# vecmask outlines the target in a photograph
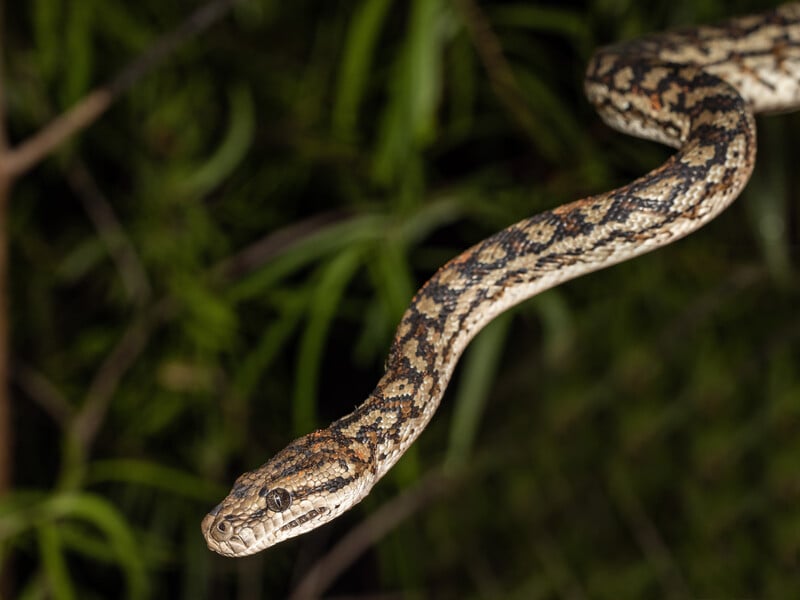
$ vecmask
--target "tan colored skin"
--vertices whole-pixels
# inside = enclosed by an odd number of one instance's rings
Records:
[[[498,314],[530,297],[567,280],[624,261],[677,240],[712,220],[738,196],[751,175],[755,158],[754,112],[797,109],[800,105],[800,4],[788,4],[774,11],[710,26],[652,36],[599,50],[587,69],[586,92],[606,123],[626,133],[659,141],[679,149],[665,164],[621,189],[567,204],[508,227],[452,259],[417,292],[400,323],[386,363],[386,372],[366,401],[352,413],[323,429],[295,440],[263,466],[238,478],[230,494],[203,519],[202,530],[210,549],[227,556],[246,556],[315,528],[337,517],[360,501],[424,429],[437,408],[458,359],[469,341]]]

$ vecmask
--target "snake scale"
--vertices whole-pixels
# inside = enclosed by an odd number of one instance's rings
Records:
[[[210,549],[227,556],[246,556],[315,528],[339,516],[362,500],[425,428],[439,404],[458,359],[470,340],[494,317],[518,303],[560,283],[634,257],[677,240],[712,220],[738,196],[752,173],[756,152],[754,113],[792,110],[800,105],[800,3],[792,3],[759,15],[732,19],[720,24],[658,34],[600,49],[587,66],[585,93],[608,125],[632,135],[654,140],[679,149],[666,163],[622,188],[563,205],[515,224],[487,238],[448,262],[417,292],[401,320],[387,358],[385,373],[370,396],[356,410],[325,428],[296,439],[261,467],[239,477],[228,496],[202,520],[202,531]]]

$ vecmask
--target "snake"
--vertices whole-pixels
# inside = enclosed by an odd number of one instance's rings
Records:
[[[553,208],[505,228],[451,259],[417,291],[401,319],[386,360],[384,374],[366,400],[347,415],[325,427],[296,439],[262,466],[237,478],[229,494],[202,519],[201,530],[210,549],[227,557],[250,555],[330,522],[362,500],[424,430],[439,405],[460,356],[472,338],[499,314],[535,295],[571,279],[628,260],[678,240],[714,219],[742,192],[754,168],[756,148],[755,114],[788,111],[800,108],[800,3],[790,3],[760,14],[730,19],[721,23],[662,32],[600,48],[588,62],[584,85],[587,97],[607,124],[622,132],[662,143],[677,150],[665,163],[625,186]]]

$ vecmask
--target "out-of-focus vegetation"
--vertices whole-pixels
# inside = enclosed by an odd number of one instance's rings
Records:
[[[736,206],[698,234],[658,252],[562,286],[524,304],[479,337],[466,355],[439,413],[414,448],[356,510],[321,530],[242,561],[219,558],[206,549],[198,524],[241,471],[257,466],[294,437],[350,411],[375,385],[394,329],[414,290],[439,266],[472,243],[525,216],[629,181],[664,161],[668,150],[611,132],[591,111],[581,93],[582,70],[595,46],[648,32],[761,10],[772,2],[710,0],[545,2],[452,0],[240,1],[228,17],[180,47],[97,121],[16,184],[9,212],[15,490],[0,499],[0,547],[7,587],[18,598],[275,598],[287,596],[346,532],[407,489],[437,488],[413,513],[345,569],[326,594],[352,597],[521,598],[790,597],[796,593],[800,546],[800,346],[798,114],[760,119],[760,153],[754,179]],[[19,142],[151,47],[202,1],[31,0],[5,3],[3,87],[11,139]]]

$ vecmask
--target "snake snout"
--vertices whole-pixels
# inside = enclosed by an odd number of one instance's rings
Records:
[[[204,517],[201,524],[201,530],[208,541],[212,539],[217,542],[226,542],[233,536],[234,532],[233,524],[229,522],[226,518],[218,516],[220,504]]]

